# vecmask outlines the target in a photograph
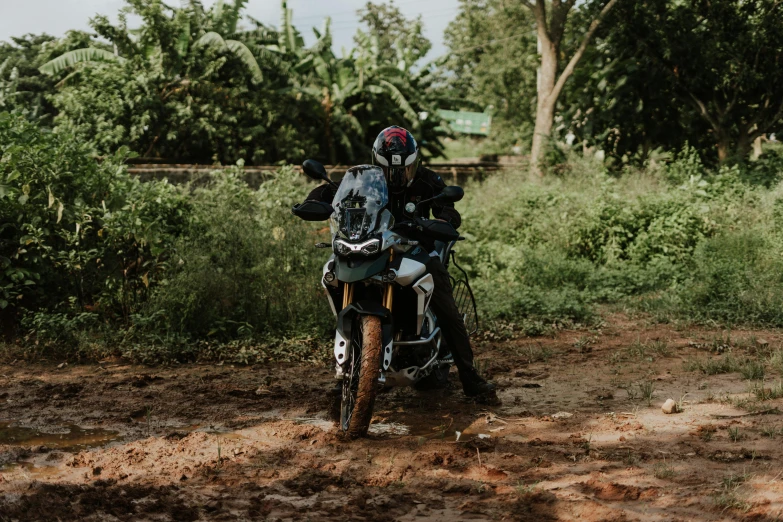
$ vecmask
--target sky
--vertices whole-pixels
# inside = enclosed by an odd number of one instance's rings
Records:
[[[60,37],[69,29],[89,30],[88,20],[96,14],[106,14],[116,21],[116,14],[125,3],[121,0],[0,0],[0,41],[28,33],[46,33]],[[303,35],[308,45],[315,40],[311,27],[321,28],[325,16],[332,16],[333,43],[336,53],[340,54],[341,47],[351,48],[354,34],[360,25],[356,13],[368,0],[288,0],[288,7],[293,9],[293,22]],[[433,42],[433,48],[428,55],[430,59],[441,55],[446,51],[443,42],[443,33],[449,21],[457,15],[459,0],[393,0],[409,19],[421,14],[424,23],[425,35]],[[279,0],[249,0],[244,13],[265,23],[279,27],[281,9]],[[177,5],[178,0],[168,0],[168,5]],[[211,5],[215,0],[204,0],[205,5]]]

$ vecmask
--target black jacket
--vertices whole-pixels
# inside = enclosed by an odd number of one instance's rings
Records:
[[[433,171],[422,166],[419,166],[413,183],[402,191],[396,193],[390,190],[390,202],[389,209],[394,217],[396,223],[413,220],[413,214],[406,212],[405,207],[408,202],[418,203],[419,201],[429,199],[441,193],[445,185],[441,177]],[[419,217],[429,218],[431,214],[436,218],[446,221],[457,229],[461,223],[461,216],[451,202],[436,201],[423,204],[419,209]],[[336,191],[331,186],[324,184],[312,190],[306,199],[332,203]],[[424,247],[432,250],[434,243],[430,238],[418,237]]]

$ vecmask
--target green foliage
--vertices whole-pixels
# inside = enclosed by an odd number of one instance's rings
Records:
[[[699,149],[700,154],[711,161],[745,160],[755,137],[775,131],[783,116],[780,101],[783,91],[778,61],[783,45],[783,10],[779,3],[766,0],[742,1],[678,2],[655,0],[646,2],[619,2],[603,26],[597,43],[584,57],[589,66],[576,71],[574,81],[567,88],[565,117],[578,139],[600,147],[620,161],[645,160],[655,148],[677,149],[687,140]]]
[[[56,111],[52,105],[46,98],[55,88],[55,79],[40,72],[39,67],[53,57],[76,48],[84,47],[89,41],[89,35],[79,31],[69,31],[67,35],[59,41],[48,35],[28,35],[10,38],[12,43],[0,42],[0,111],[16,112],[33,121],[48,125]]]
[[[57,74],[69,68],[81,63],[96,62],[111,62],[116,61],[121,63],[124,59],[106,50],[93,47],[88,47],[67,52],[48,62],[42,65],[39,69],[42,73],[52,75]]]
[[[537,43],[530,10],[520,2],[505,2],[498,0],[461,0],[459,13],[446,29],[444,40],[449,50],[440,63],[444,95],[442,109],[490,110],[493,116],[491,135],[482,152],[505,152],[515,145],[527,144],[531,140],[535,109],[536,71],[538,64]]]
[[[172,9],[160,2],[127,0],[116,24],[100,14],[89,22],[98,36],[57,54],[50,52],[38,68],[52,78],[48,94],[57,115],[55,125],[94,143],[97,153],[110,154],[122,145],[143,156],[188,162],[233,164],[240,159],[249,165],[300,161],[310,156],[333,163],[354,163],[367,157],[372,140],[381,129],[392,123],[404,125],[414,132],[426,151],[437,155],[441,151],[437,118],[420,120],[419,113],[436,114],[430,69],[413,66],[429,46],[420,23],[403,24],[395,30],[394,56],[378,45],[378,34],[358,32],[356,39],[363,45],[338,58],[332,50],[329,18],[312,48],[305,48],[301,35],[291,24],[292,12],[285,7],[282,25],[276,30],[253,20],[254,29],[240,27],[244,2],[217,3],[207,10],[197,1]],[[132,30],[127,27],[127,16],[141,18],[141,27]]]
[[[413,63],[428,53],[432,44],[423,36],[421,27],[423,23],[420,15],[414,20],[407,19],[396,5],[391,2],[376,4],[368,1],[358,12],[360,21],[369,29],[369,33],[376,36],[379,56],[382,61],[391,63],[399,57],[398,52],[409,52],[413,54],[412,59],[408,63]],[[359,49],[365,47],[365,40],[360,36],[356,36],[355,41]]]
[[[96,312],[125,321],[146,297],[149,285],[154,285],[166,260],[166,243],[180,232],[189,203],[181,191],[164,183],[143,184],[127,175],[122,164],[128,153],[123,149],[99,162],[89,156],[89,147],[67,133],[48,133],[7,113],[0,113],[0,267],[0,306],[17,315],[26,310],[70,314]]]
[[[168,275],[153,295],[140,320],[145,323],[148,318],[160,318],[162,330],[186,338],[224,340],[255,337],[321,327],[325,330],[331,317],[317,277],[323,261],[312,246],[319,239],[314,228],[302,234],[303,225],[293,220],[286,210],[306,195],[306,187],[301,176],[291,169],[283,169],[256,191],[250,190],[240,178],[241,169],[215,174],[210,185],[195,190],[192,195],[194,208],[186,232],[172,247],[176,253]]]
[[[462,208],[464,227],[471,241],[460,245],[460,260],[470,271],[483,317],[543,322],[548,324],[583,323],[594,317],[596,303],[624,301],[655,313],[660,319],[675,318],[707,322],[783,325],[783,288],[779,258],[781,230],[775,217],[783,212],[777,192],[770,193],[762,186],[749,184],[747,170],[736,166],[712,171],[704,166],[695,150],[688,147],[666,166],[652,166],[640,171],[628,170],[622,178],[610,177],[595,164],[570,157],[568,174],[541,184],[522,183],[517,173],[508,173],[469,188]]]
[[[778,254],[779,246],[764,236],[763,230],[755,229],[746,231],[728,232],[702,243],[695,253],[692,263],[692,274],[687,284],[679,293],[683,312],[694,319],[715,321],[726,324],[748,323],[774,325],[783,324],[783,264]]]
[[[324,232],[294,220],[287,209],[307,193],[304,178],[291,169],[282,169],[255,192],[241,181],[241,167],[214,173],[209,184],[197,188],[175,187],[164,182],[142,183],[128,175],[123,164],[126,150],[99,161],[90,156],[90,148],[66,132],[48,133],[19,117],[0,112],[0,308],[21,336],[40,344],[37,354],[49,347],[66,348],[91,356],[120,351],[138,360],[193,359],[206,353],[235,360],[290,356],[279,352],[271,342],[294,332],[300,341],[285,344],[309,358],[315,345],[312,335],[322,336],[331,318],[316,277],[324,260],[312,246]]]

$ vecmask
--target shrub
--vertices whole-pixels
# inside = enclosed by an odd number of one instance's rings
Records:
[[[9,114],[0,114],[0,305],[4,326],[41,345],[36,355],[50,347],[92,356],[120,350],[142,360],[197,357],[207,342],[254,341],[266,343],[291,335],[305,338],[324,333],[331,316],[317,281],[324,258],[312,245],[320,239],[318,226],[303,224],[289,214],[290,205],[301,200],[307,189],[302,177],[284,167],[256,192],[241,181],[241,166],[225,172],[212,173],[210,184],[197,188],[172,186],[165,182],[142,183],[128,174],[123,164],[127,151],[99,160],[91,155],[90,149],[65,131],[50,133]],[[279,355],[273,348],[262,352]]]
[[[679,313],[697,320],[709,320],[729,324],[745,323],[783,326],[783,260],[779,255],[779,247],[765,235],[764,231],[757,228],[745,231],[731,231],[703,242],[695,252],[692,263],[692,273],[679,292],[682,307]]]
[[[40,313],[80,314],[95,313],[106,319],[126,320],[147,297],[149,288],[155,285],[167,260],[168,243],[182,231],[189,208],[188,200],[182,191],[163,182],[143,184],[127,175],[122,163],[128,153],[124,149],[100,161],[91,156],[89,147],[66,133],[50,133],[7,113],[0,115],[0,307],[11,317]]]
[[[324,325],[324,319],[332,319],[318,278],[324,259],[312,245],[319,240],[317,230],[300,222],[287,211],[295,201],[302,201],[306,187],[300,176],[288,167],[276,174],[257,191],[252,190],[240,179],[241,169],[213,173],[210,185],[193,191],[194,210],[186,233],[174,244],[175,260],[167,277],[157,289],[145,311],[145,316],[162,318],[161,327],[170,333],[175,332],[185,337],[229,339],[269,334],[281,334],[303,329],[308,330]]]

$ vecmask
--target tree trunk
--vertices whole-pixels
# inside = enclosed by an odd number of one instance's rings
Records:
[[[762,155],[763,151],[762,143],[762,139],[763,135],[757,137],[753,142],[753,148],[752,159],[755,160]]]
[[[531,173],[538,178],[542,176],[541,164],[546,150],[553,125],[554,113],[557,96],[553,96],[557,77],[557,50],[554,45],[541,42],[541,66],[538,72],[537,85],[537,107],[535,124],[531,150]]]
[[[538,76],[536,117],[533,140],[531,148],[531,174],[535,177],[543,177],[541,165],[552,130],[556,103],[565,83],[571,75],[584,54],[601,21],[618,0],[609,0],[596,18],[592,21],[579,46],[558,77],[558,61],[561,43],[565,30],[568,14],[577,0],[551,0],[552,19],[547,22],[547,2],[543,0],[523,0],[523,2],[532,12],[536,21],[536,27],[541,57],[541,64]]]
[[[716,143],[719,162],[724,164],[731,155],[731,139],[727,136],[718,136],[717,143]]]

